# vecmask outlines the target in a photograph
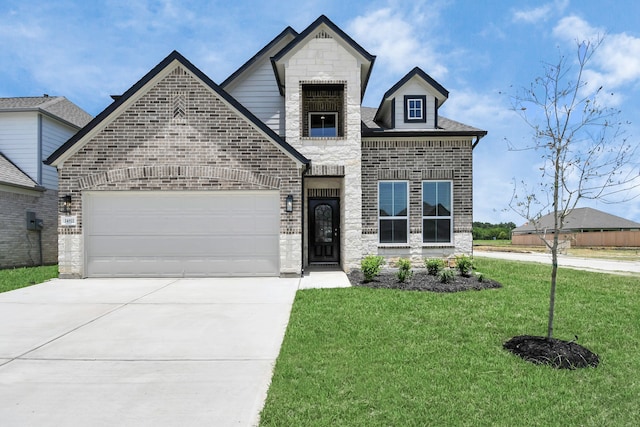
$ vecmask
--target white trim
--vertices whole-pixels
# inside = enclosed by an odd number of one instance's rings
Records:
[[[378,219],[377,220],[378,236],[377,240],[380,247],[387,247],[410,246],[410,242],[409,213],[410,209],[409,190],[409,180],[379,180],[377,187],[377,204],[376,206]],[[390,216],[380,217],[380,185],[383,183],[399,183],[397,182],[405,183],[406,187],[406,216]],[[380,224],[381,219],[390,220],[406,220],[406,234],[407,238],[405,242],[381,242],[380,239],[381,235]]]
[[[408,97],[406,100],[407,105],[406,106],[407,115],[406,120],[411,121],[424,120],[424,102],[423,98],[416,97],[414,98]],[[410,108],[410,102],[419,102],[419,107]],[[411,117],[411,111],[419,112],[419,115]]]
[[[421,238],[423,247],[428,247],[452,245],[454,244],[454,234],[453,230],[454,214],[453,203],[454,199],[453,194],[453,180],[421,180],[421,211],[422,209],[421,224],[422,234]],[[450,215],[446,216],[425,216],[424,211],[424,183],[449,183],[449,193],[451,206],[450,207]],[[450,231],[449,229],[450,238],[448,242],[424,242],[424,219],[450,219]],[[436,196],[436,203],[437,201],[437,194]]]

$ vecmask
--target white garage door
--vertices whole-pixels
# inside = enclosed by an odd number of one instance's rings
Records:
[[[83,200],[83,218],[85,237],[86,270],[89,277],[180,277],[233,276],[274,276],[279,274],[279,197],[277,191],[150,192],[141,191],[85,192]]]

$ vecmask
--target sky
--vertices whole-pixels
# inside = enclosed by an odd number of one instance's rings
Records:
[[[561,54],[572,60],[576,57],[577,41],[603,36],[603,42],[588,65],[584,78],[605,88],[608,105],[621,110],[621,118],[631,123],[625,127],[625,137],[636,146],[640,140],[640,3],[635,0],[531,0],[482,2],[475,0],[326,0],[322,2],[298,0],[225,1],[151,0],[0,0],[0,97],[62,95],[95,116],[111,103],[110,95],[123,93],[175,49],[219,84],[289,25],[300,33],[319,16],[324,14],[369,52],[377,57],[362,105],[377,107],[384,93],[417,65],[449,91],[449,98],[438,112],[443,116],[489,131],[474,150],[474,220],[493,223],[510,222],[520,225],[527,221],[509,208],[515,182],[540,182],[540,153],[518,149],[532,144],[532,131],[511,107],[511,97],[543,74],[543,63],[557,63]],[[640,223],[640,186],[624,194],[625,201],[610,204],[586,201],[578,207],[593,207]]]

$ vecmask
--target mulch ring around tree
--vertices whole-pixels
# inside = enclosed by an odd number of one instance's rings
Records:
[[[352,286],[419,291],[444,292],[456,292],[472,290],[479,290],[501,288],[501,284],[495,281],[484,278],[481,280],[474,274],[468,277],[457,274],[451,283],[441,283],[437,276],[430,275],[425,271],[416,270],[411,278],[401,283],[394,272],[390,271],[383,272],[377,276],[370,282],[364,282],[364,276],[361,270],[353,270],[347,275],[352,285]]]
[[[590,367],[597,367],[599,363],[599,357],[588,349],[574,342],[559,340],[554,338],[548,339],[545,337],[522,335],[524,336],[517,336],[504,343],[503,347],[509,351],[521,357],[525,360],[537,364],[546,364],[559,369],[572,369]]]

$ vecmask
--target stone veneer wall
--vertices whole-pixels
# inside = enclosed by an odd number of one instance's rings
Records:
[[[288,194],[294,194],[294,212],[280,216],[281,274],[301,273],[301,172],[295,162],[272,142],[233,110],[180,65],[172,70],[103,129],[59,168],[59,194],[72,194],[72,215],[77,216],[77,227],[59,227],[59,269],[62,277],[84,277],[83,243],[82,192],[86,190],[135,190],[139,191],[162,190],[209,190],[276,189],[280,191],[281,212],[284,212],[285,200]]]
[[[362,176],[363,208],[362,235],[365,254],[379,254],[389,258],[410,257],[414,264],[421,265],[424,257],[446,257],[455,253],[472,254],[472,138],[448,138],[423,140],[401,139],[381,139],[367,138],[362,141]],[[382,180],[409,180],[409,215],[410,241],[407,245],[383,246],[378,244],[378,183]],[[453,180],[453,195],[454,245],[431,245],[422,243],[422,182],[428,180]]]
[[[8,268],[40,265],[40,252],[38,231],[26,230],[26,212],[31,211],[35,213],[37,218],[43,220],[44,227],[41,231],[42,247],[42,262],[49,265],[57,263],[58,253],[57,240],[58,200],[57,191],[49,189],[43,192],[17,189],[5,191],[0,188],[0,268]]]
[[[354,57],[348,52],[333,38],[313,38],[299,51],[292,56],[287,65],[285,80],[286,130],[287,142],[312,161],[314,169],[326,166],[328,170],[338,167],[344,171],[343,189],[344,193],[340,201],[341,207],[341,250],[342,266],[346,270],[359,267],[362,254],[361,229],[362,225],[361,206],[361,150],[360,146],[361,128],[360,102],[361,96],[360,66]],[[344,137],[332,138],[303,138],[303,86],[309,84],[344,85],[345,117],[339,118],[346,122]]]

